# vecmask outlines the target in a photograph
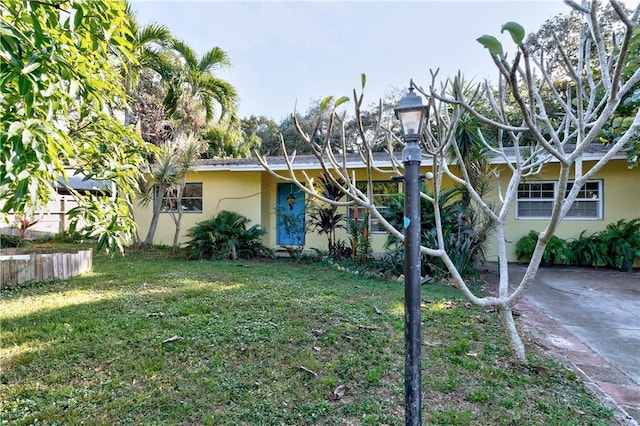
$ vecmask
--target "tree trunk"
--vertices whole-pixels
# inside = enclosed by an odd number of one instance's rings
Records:
[[[173,253],[176,253],[178,249],[178,240],[181,229],[181,225],[182,213],[181,209],[180,209],[177,220],[175,224],[175,231],[173,241]]]
[[[154,189],[154,203],[153,214],[152,218],[147,235],[143,243],[143,245],[148,247],[152,246],[159,219],[160,214],[164,197],[165,187],[164,185],[157,185]]]
[[[525,348],[517,329],[513,316],[513,313],[511,308],[500,307],[499,309],[502,322],[503,326],[507,332],[510,339],[510,344],[518,361],[524,364],[526,363]]]

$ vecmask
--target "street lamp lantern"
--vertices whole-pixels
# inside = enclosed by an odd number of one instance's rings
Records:
[[[404,167],[404,264],[405,352],[405,424],[413,426],[421,425],[422,402],[421,397],[421,337],[420,328],[421,320],[420,305],[421,300],[420,293],[421,271],[420,248],[421,244],[420,239],[420,204],[420,168],[422,153],[418,143],[422,133],[423,122],[427,113],[428,107],[423,104],[421,97],[414,93],[413,83],[411,81],[408,94],[402,98],[399,105],[395,110],[396,117],[400,120],[405,144],[402,153],[402,159]]]
[[[424,105],[421,97],[414,92],[413,82],[410,82],[409,93],[402,98],[397,108],[394,109],[397,119],[399,119],[401,123],[403,137],[406,142],[417,142],[421,134],[425,116],[427,115],[427,106]]]

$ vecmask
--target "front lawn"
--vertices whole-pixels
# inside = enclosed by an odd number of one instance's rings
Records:
[[[125,257],[94,255],[94,272],[74,279],[3,292],[0,307],[1,348],[0,414],[3,424],[190,425],[404,424],[403,290],[401,284],[357,277],[322,264],[295,264],[287,260],[227,262],[191,262],[161,251],[131,252]],[[496,314],[469,305],[456,289],[448,286],[423,286],[423,387],[425,424],[521,424],[532,425],[565,424],[609,424],[612,415],[591,397],[572,372],[549,360],[532,356],[529,367],[514,364]]]

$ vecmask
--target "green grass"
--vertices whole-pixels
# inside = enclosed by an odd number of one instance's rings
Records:
[[[403,290],[400,284],[357,277],[322,264],[295,264],[283,259],[269,262],[189,262],[162,251],[131,252],[125,258],[94,255],[94,272],[80,277],[3,292],[0,307],[1,347],[0,420],[11,425],[45,424],[74,425],[154,424],[183,425],[404,424]],[[424,424],[487,424],[568,425],[609,424],[612,413],[594,401],[572,373],[550,360],[531,356],[531,367],[513,364],[496,315],[469,305],[453,287],[423,286],[423,366]],[[338,399],[333,391],[340,385],[346,385],[345,395]],[[175,335],[182,340],[162,343]]]

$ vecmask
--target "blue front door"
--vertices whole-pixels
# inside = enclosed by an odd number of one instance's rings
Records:
[[[276,210],[277,222],[276,232],[277,244],[290,246],[293,245],[300,246],[304,244],[305,232],[305,193],[294,184],[282,183],[277,185],[277,206]]]

